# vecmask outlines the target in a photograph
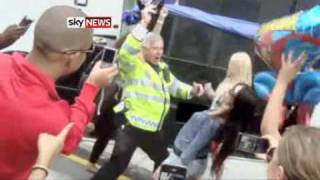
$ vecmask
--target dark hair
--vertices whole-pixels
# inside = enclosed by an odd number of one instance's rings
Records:
[[[247,124],[251,122],[254,116],[254,112],[257,99],[254,92],[251,87],[246,84],[242,83],[238,83],[229,91],[233,93],[235,88],[240,85],[243,86],[235,96],[234,101],[233,107],[229,113],[225,125],[222,126],[223,130],[222,131],[222,146],[218,153],[214,159],[212,168],[216,173],[219,172],[224,161],[229,155],[233,153],[236,148],[236,141],[239,131],[243,131],[247,128]]]

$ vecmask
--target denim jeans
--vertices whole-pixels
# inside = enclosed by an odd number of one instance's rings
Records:
[[[187,165],[193,160],[205,157],[208,153],[210,149],[210,142],[216,138],[217,136],[221,135],[220,129],[221,125],[219,121],[218,117],[213,117],[208,114],[208,110],[194,113],[184,126],[180,130],[174,142],[174,146],[181,151],[180,157],[183,164]]]

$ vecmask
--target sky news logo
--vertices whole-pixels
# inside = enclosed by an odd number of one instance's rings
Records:
[[[118,25],[112,25],[112,18],[110,17],[68,17],[67,20],[67,28],[118,28]]]

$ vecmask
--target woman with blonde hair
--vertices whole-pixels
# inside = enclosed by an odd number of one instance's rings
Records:
[[[287,87],[299,71],[306,58],[306,54],[301,54],[298,58],[294,60],[293,53],[289,53],[288,58],[282,57],[282,66],[279,72],[277,81],[269,100],[263,118],[261,126],[261,134],[270,141],[270,146],[267,153],[268,167],[267,173],[268,179],[279,180],[320,180],[320,159],[318,152],[320,149],[320,129],[312,127],[294,126],[287,128],[283,136],[280,135],[279,128],[283,113],[282,110],[282,103],[285,96]]]
[[[248,54],[244,52],[237,52],[231,56],[225,78],[218,86],[218,87],[215,93],[209,84],[206,85],[206,92],[209,98],[213,100],[210,109],[194,113],[180,130],[174,142],[173,151],[162,164],[186,167],[187,171],[187,179],[200,179],[207,166],[207,162],[210,142],[214,141],[218,143],[224,142],[216,156],[213,164],[213,168],[218,179],[222,171],[222,165],[225,160],[235,149],[235,142],[238,132],[244,128],[253,117],[254,108],[256,104],[256,97],[251,87],[252,81],[252,67],[251,60]],[[155,173],[155,177],[159,174]]]
[[[215,93],[214,91],[209,83],[206,84],[206,91],[209,98],[213,100],[210,109],[213,109],[216,105],[217,102],[224,93],[231,89],[234,85],[238,83],[242,83],[246,84],[250,86],[252,85],[252,64],[250,56],[245,52],[236,52],[231,55],[228,65],[228,68],[225,77],[219,84],[217,87]]]

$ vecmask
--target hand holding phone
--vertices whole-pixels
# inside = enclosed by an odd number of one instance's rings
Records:
[[[266,153],[269,147],[269,142],[267,139],[254,135],[240,132],[238,136],[237,150],[244,152],[251,153]]]
[[[102,56],[102,62],[101,66],[102,68],[111,66],[111,65],[115,63],[116,56],[117,52],[117,49],[112,48],[108,47],[104,47],[103,53]]]
[[[89,60],[96,62],[97,60],[101,60],[102,58],[103,53],[104,49],[104,46],[102,45],[96,45],[95,43],[94,47],[94,51],[90,54],[90,58],[92,58]]]

